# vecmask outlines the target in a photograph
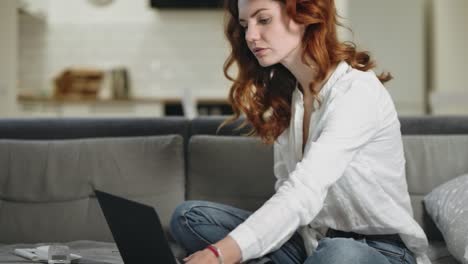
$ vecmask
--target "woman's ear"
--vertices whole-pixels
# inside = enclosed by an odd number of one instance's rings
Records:
[[[303,36],[305,32],[306,26],[304,24],[300,24],[295,21],[291,18],[289,18],[288,25],[288,30],[293,33],[297,33],[302,35]]]
[[[303,36],[304,36],[306,28],[306,25],[302,24],[299,25],[301,29],[300,29],[302,37]]]

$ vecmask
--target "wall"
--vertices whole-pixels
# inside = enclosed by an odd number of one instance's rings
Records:
[[[17,48],[17,39],[16,6],[17,2],[14,0],[2,0],[0,3],[0,79],[0,116],[5,117],[14,116],[16,112],[15,107],[16,88]]]
[[[468,35],[466,29],[466,25],[468,25],[468,1],[464,0],[443,0],[445,1],[432,0],[432,6],[433,25],[432,38],[433,46],[432,48],[433,60],[431,72],[432,90],[433,112],[436,114],[468,114],[468,87],[466,79],[466,72],[468,57]]]
[[[20,41],[21,45],[20,60],[20,88],[27,90],[42,89],[51,92],[51,80],[65,68],[72,66],[108,68],[123,65],[129,67],[133,85],[133,95],[138,97],[157,96],[179,96],[182,89],[192,89],[194,95],[199,94],[216,97],[226,97],[229,84],[222,74],[222,66],[227,53],[223,32],[223,13],[219,10],[208,10],[162,11],[149,8],[147,0],[119,0],[106,7],[96,7],[84,0],[49,0],[48,18],[42,24],[27,16],[21,16]]]
[[[395,78],[386,85],[395,102],[399,115],[424,114],[424,94],[427,86],[426,73],[426,63],[425,51],[426,47],[425,38],[425,22],[424,18],[425,0],[353,0],[348,2],[348,22],[354,32],[354,40],[359,48],[370,51],[378,65],[377,72],[390,71]]]
[[[158,96],[179,96],[182,89],[192,89],[195,96],[216,97],[221,98],[226,96],[230,84],[222,75],[222,65],[228,53],[222,30],[223,14],[221,10],[165,11],[150,9],[146,0],[119,0],[107,7],[95,7],[85,0],[49,0],[46,21],[24,15],[20,17],[19,42],[21,46],[19,56],[19,88],[27,90],[51,90],[51,81],[63,68],[71,66],[96,66],[105,68],[122,65],[130,67],[134,88],[134,95],[139,97]],[[433,113],[437,114],[452,113],[468,113],[467,98],[463,77],[463,67],[468,58],[468,52],[463,49],[468,43],[468,36],[463,28],[468,22],[468,2],[464,0],[415,0],[411,1],[401,0],[336,0],[339,14],[345,17],[343,21],[354,30],[354,36],[348,31],[340,28],[341,38],[354,40],[361,49],[369,50],[378,63],[377,72],[389,71],[396,77],[387,85],[400,115],[425,114],[428,89],[432,88]],[[431,13],[426,17],[427,3],[432,3]]]

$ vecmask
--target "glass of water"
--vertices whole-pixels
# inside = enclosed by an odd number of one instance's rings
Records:
[[[64,245],[57,244],[53,244],[49,246],[48,255],[48,264],[69,264],[71,263],[70,256],[70,250],[68,246]]]

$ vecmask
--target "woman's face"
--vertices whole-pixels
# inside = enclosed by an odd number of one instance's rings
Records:
[[[272,0],[238,0],[239,18],[239,23],[245,30],[245,37],[248,47],[258,60],[259,64],[265,67],[279,63],[289,63],[298,55],[301,50],[301,42],[304,31],[304,26],[298,24],[289,17],[286,11],[284,4],[278,1]]]

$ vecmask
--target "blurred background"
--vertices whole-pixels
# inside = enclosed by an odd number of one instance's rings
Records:
[[[0,0],[0,117],[157,117],[171,115],[183,115],[188,116],[230,114],[226,99],[230,85],[223,75],[222,66],[229,50],[223,31],[224,13],[215,0]],[[362,49],[369,50],[378,63],[377,72],[390,71],[395,78],[387,85],[400,115],[468,115],[468,87],[465,82],[465,70],[468,59],[468,35],[465,28],[468,23],[468,0],[336,0],[338,10],[344,24],[352,28],[353,33],[345,29],[339,30],[342,40],[352,40]]]

